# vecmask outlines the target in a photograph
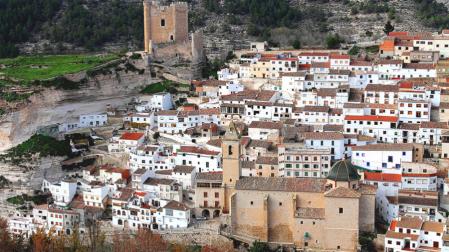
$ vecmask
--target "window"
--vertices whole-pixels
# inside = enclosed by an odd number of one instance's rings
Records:
[[[208,193],[206,192],[204,192],[203,195],[206,199],[208,197]]]
[[[250,201],[250,204],[253,205],[253,201]]]
[[[232,155],[233,154],[232,147],[230,144],[228,147],[228,155]]]
[[[165,19],[161,19],[161,26],[164,27],[165,27]]]
[[[339,208],[339,214],[342,214],[343,212],[343,208]]]
[[[215,198],[219,198],[219,193],[217,192],[215,192]]]

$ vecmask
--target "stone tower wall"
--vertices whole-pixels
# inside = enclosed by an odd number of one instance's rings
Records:
[[[144,37],[145,51],[149,53],[150,45],[150,41],[155,44],[173,42],[182,42],[188,40],[188,7],[187,3],[173,3],[168,6],[160,6],[156,3],[150,0],[146,0],[143,2],[144,10]]]

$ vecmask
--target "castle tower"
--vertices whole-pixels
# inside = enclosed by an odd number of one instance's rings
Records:
[[[234,194],[236,182],[238,181],[241,176],[241,166],[240,162],[241,150],[239,135],[235,126],[232,121],[229,126],[229,129],[224,136],[222,144],[223,172],[224,201],[223,213],[230,213],[231,201],[232,195]]]
[[[183,42],[188,41],[188,5],[184,2],[180,2],[172,3],[168,6],[161,6],[156,2],[149,0],[143,0],[144,16],[144,42],[145,52],[150,53],[152,47],[151,42],[155,45],[165,43]]]
[[[145,52],[150,53],[151,53],[150,45],[151,41],[151,4],[150,0],[145,0],[143,1],[144,17],[144,44]]]

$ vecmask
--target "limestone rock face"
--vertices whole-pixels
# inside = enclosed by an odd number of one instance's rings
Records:
[[[101,112],[105,111],[107,105],[116,106],[129,102],[130,98],[138,93],[146,78],[146,74],[140,75],[131,71],[126,72],[124,71],[117,72],[113,71],[112,74],[104,75],[99,75],[88,79],[88,82],[79,89],[75,90],[66,90],[46,89],[29,97],[30,103],[16,111],[5,116],[0,119],[0,152],[18,144],[28,139],[40,127],[52,124],[65,122],[70,119],[72,120],[82,114]],[[67,78],[73,80],[82,79],[84,72],[76,75],[67,76]]]

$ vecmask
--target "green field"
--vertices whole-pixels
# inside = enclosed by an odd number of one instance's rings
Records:
[[[22,56],[10,59],[0,59],[0,76],[4,75],[7,77],[26,82],[36,80],[44,80],[60,76],[65,74],[74,73],[89,69],[118,58],[119,58],[119,55],[110,54],[106,55],[62,55],[40,56]]]

